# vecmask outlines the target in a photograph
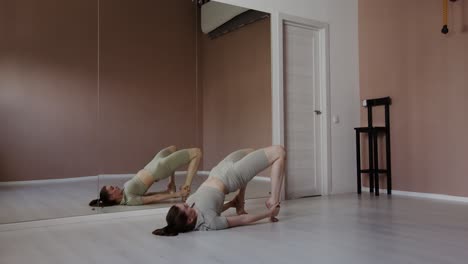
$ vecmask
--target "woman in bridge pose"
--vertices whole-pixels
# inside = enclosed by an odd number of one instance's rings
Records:
[[[99,199],[92,200],[89,204],[90,206],[99,207],[118,205],[140,205],[156,203],[168,199],[181,197],[184,202],[190,193],[190,188],[193,178],[197,171],[200,160],[202,155],[200,149],[196,148],[177,150],[175,146],[171,146],[162,150],[141,170],[131,179],[125,183],[123,190],[116,186],[103,186],[99,195]],[[174,177],[174,173],[176,169],[188,164],[186,181],[177,193]],[[146,193],[153,183],[166,178],[169,178],[167,190],[159,193]]]
[[[284,170],[285,152],[283,146],[272,146],[254,151],[251,149],[245,149],[234,152],[229,155],[211,170],[209,177],[198,189],[194,194],[189,197],[186,203],[177,204],[171,207],[166,217],[167,225],[166,227],[154,230],[152,234],[164,236],[173,236],[185,232],[203,230],[219,230],[237,226],[246,225],[268,217],[273,222],[279,221],[276,217],[279,212],[279,208],[281,185],[283,180]],[[264,212],[256,214],[246,214],[244,207],[244,199],[246,187],[249,181],[256,175],[270,166],[272,167],[271,172],[271,195],[265,204],[268,209]],[[219,214],[231,207],[235,207],[237,212],[236,216],[222,216]],[[239,192],[233,200],[225,204],[224,203],[225,194],[239,190]]]

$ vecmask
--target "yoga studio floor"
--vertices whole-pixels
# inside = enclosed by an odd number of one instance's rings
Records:
[[[179,199],[172,199],[156,204],[140,206],[115,206],[103,208],[93,208],[87,205],[93,199],[97,198],[99,192],[97,177],[85,177],[54,181],[47,181],[25,182],[10,184],[0,183],[0,224],[36,220],[59,218],[65,217],[138,210],[167,207],[181,200]],[[268,197],[270,188],[269,178],[265,178],[255,177],[248,186],[246,193],[246,198]],[[99,186],[108,185],[113,185],[122,187],[125,182],[134,175],[105,175],[99,177]],[[163,180],[153,184],[148,192],[154,192],[166,190],[168,180]],[[194,178],[192,186],[193,193],[207,177],[205,173]],[[185,174],[176,174],[176,183],[178,188],[185,182]],[[232,195],[226,198],[231,199]]]
[[[92,220],[32,228],[25,228],[0,225],[0,249],[1,263],[75,263],[79,264],[88,263],[231,263],[235,264],[244,263],[377,263],[382,264],[409,263],[439,264],[468,263],[468,212],[466,204],[452,202],[384,195],[377,198],[364,193],[360,198],[354,194],[302,199],[283,202],[278,223],[261,222],[254,225],[209,232],[193,232],[175,237],[158,237],[151,234],[152,229],[164,226],[165,210],[155,209],[153,213],[142,216],[118,217],[111,219],[101,219],[107,216],[94,216]],[[253,213],[263,210],[264,198],[247,201],[247,211]]]

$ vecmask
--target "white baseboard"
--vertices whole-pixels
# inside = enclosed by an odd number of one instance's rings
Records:
[[[468,203],[468,197],[456,196],[447,195],[441,194],[428,193],[414,192],[402,191],[396,190],[392,190],[392,195],[398,195],[411,197],[426,198],[431,199],[442,200],[460,202]],[[379,189],[381,195],[386,195],[388,190],[384,189]],[[362,191],[369,192],[370,189],[367,187],[362,187]]]
[[[255,176],[253,180],[257,181],[270,182],[271,182],[271,178],[270,177],[260,176]]]
[[[0,187],[17,186],[23,185],[38,184],[64,183],[69,182],[77,182],[89,180],[97,180],[101,176],[105,176],[105,179],[123,179],[130,178],[136,174],[101,174],[94,176],[87,176],[68,178],[52,179],[36,180],[22,181],[18,181],[0,182]],[[208,176],[210,171],[198,171],[197,175],[202,176]],[[174,173],[177,176],[184,175],[188,172],[184,171],[178,171]]]
[[[88,180],[97,180],[97,176],[84,176],[80,177],[66,178],[56,179],[52,179],[36,180],[20,181],[16,181],[0,182],[0,187],[17,186],[35,184],[46,184],[57,183],[72,182],[76,182]]]

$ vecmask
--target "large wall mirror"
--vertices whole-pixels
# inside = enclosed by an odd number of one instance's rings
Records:
[[[210,1],[173,0],[169,1],[139,0],[80,0],[62,1],[4,0],[0,7],[0,117],[2,125],[0,132],[0,223],[7,223],[132,210],[166,207],[182,199],[176,198],[144,205],[139,201],[122,205],[90,207],[88,202],[98,198],[103,188],[109,191],[124,189],[154,158],[160,151],[174,145],[178,150],[200,148],[203,154],[191,186],[192,194],[208,176],[210,170],[231,151],[247,147],[258,148],[271,144],[271,96],[270,21],[269,14]],[[247,198],[267,197],[269,191],[268,172],[263,172],[251,182],[247,190]],[[176,168],[173,178],[177,191],[183,186],[191,166],[189,162]],[[169,177],[146,185],[144,192],[148,194],[170,190]]]
[[[97,39],[97,12],[95,0],[73,0],[69,1],[1,0],[0,5],[0,183],[0,223],[7,223],[83,215],[95,213],[86,203],[89,196],[95,196],[97,185],[97,177],[99,165],[98,142]]]

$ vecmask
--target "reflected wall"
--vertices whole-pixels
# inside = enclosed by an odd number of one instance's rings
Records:
[[[96,177],[90,178],[85,182],[77,180],[86,176],[92,176],[98,174],[97,131],[98,106],[97,87],[97,10],[95,0],[56,1],[52,0],[37,1],[29,0],[1,0],[0,5],[0,121],[0,188],[0,202],[2,211],[0,222],[22,221],[78,215],[92,213],[91,209],[73,205],[77,202],[85,202],[89,196],[95,193]],[[74,178],[73,185],[54,180]],[[58,200],[68,198],[71,204],[60,204]],[[77,192],[77,186],[83,186],[84,192]],[[52,184],[46,188],[45,182]]]
[[[90,176],[96,174],[98,162],[95,148],[96,144],[97,106],[97,49],[96,8],[94,0],[62,2],[64,1],[2,0],[2,16],[0,66],[0,115],[2,126],[0,140],[0,152],[2,163],[0,167],[0,181],[15,181],[49,179],[68,177]]]
[[[211,168],[233,150],[243,148],[259,148],[271,145],[272,141],[271,88],[271,63],[270,34],[270,19],[266,18],[211,40],[206,34],[200,35],[200,78],[203,89],[203,132],[204,168]]]
[[[197,136],[201,135],[201,120],[199,116],[196,80],[195,17],[195,5],[190,1],[182,0],[164,1],[142,0],[138,1],[118,0],[100,0],[100,98],[99,103],[100,111],[99,134],[101,165],[100,163],[101,174],[137,173],[161,149],[169,145],[175,145],[181,148],[200,146],[200,140]]]

